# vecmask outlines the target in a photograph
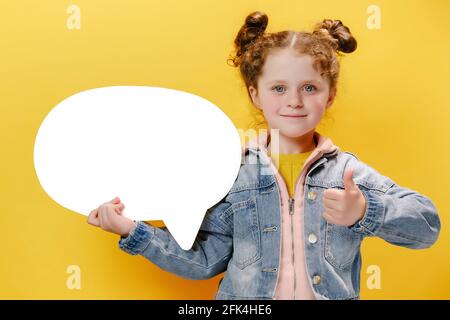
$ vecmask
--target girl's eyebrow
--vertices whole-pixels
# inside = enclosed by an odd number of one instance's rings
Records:
[[[287,81],[283,80],[275,80],[267,82],[268,85],[276,83],[287,83]],[[321,81],[319,80],[313,79],[309,79],[311,80],[305,80],[301,81],[301,83],[310,82],[321,83]]]

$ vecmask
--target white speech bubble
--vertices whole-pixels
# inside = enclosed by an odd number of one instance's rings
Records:
[[[124,216],[134,220],[162,220],[181,248],[187,250],[191,248],[207,210],[226,196],[237,177],[241,162],[241,146],[239,133],[227,115],[211,102],[194,94],[166,88],[137,86],[114,86],[87,90],[68,97],[51,110],[38,129],[34,147],[34,165],[39,182],[47,194],[61,206],[86,216],[101,204],[118,196],[125,205]]]

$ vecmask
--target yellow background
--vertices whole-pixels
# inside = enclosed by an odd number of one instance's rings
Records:
[[[39,185],[33,166],[34,139],[40,124],[51,109],[65,98],[83,90],[110,85],[141,85],[173,88],[197,94],[220,106],[239,128],[246,129],[253,125],[253,110],[237,71],[226,63],[233,41],[247,14],[255,10],[265,11],[269,17],[268,32],[290,29],[310,31],[314,23],[325,18],[341,19],[349,27],[358,41],[358,50],[342,58],[342,70],[337,99],[327,120],[318,128],[321,133],[331,137],[337,145],[358,155],[360,159],[397,182],[429,196],[437,206],[443,226],[440,238],[432,248],[418,251],[393,246],[379,239],[367,239],[363,245],[363,267],[361,275],[362,299],[450,298],[450,239],[447,226],[450,206],[449,188],[450,124],[449,56],[450,2],[435,0],[375,1],[381,9],[381,30],[369,30],[365,24],[369,16],[365,10],[374,1],[180,1],[176,0],[76,1],[81,10],[81,30],[69,30],[66,26],[68,1],[3,1],[0,15],[0,83],[0,180],[2,245],[0,263],[0,298],[63,299],[119,298],[126,299],[212,299],[220,277],[205,281],[186,280],[163,271],[143,258],[129,255],[118,249],[118,237],[88,225],[85,217],[71,212],[51,200]],[[81,269],[81,290],[69,290],[66,286],[68,265],[78,265]],[[368,265],[378,265],[381,269],[381,290],[369,290],[366,285]]]

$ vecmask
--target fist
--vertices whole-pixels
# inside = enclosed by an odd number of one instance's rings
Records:
[[[125,237],[136,227],[136,223],[132,220],[123,216],[122,212],[125,206],[117,196],[114,199],[99,206],[98,208],[91,211],[88,217],[87,222],[92,225],[100,228],[106,231],[114,233]]]
[[[343,179],[344,185],[344,190],[340,189],[328,189],[323,192],[323,205],[325,209],[322,216],[330,223],[342,226],[351,226],[363,218],[365,213],[367,204],[364,196],[358,187],[354,182],[352,177],[354,168],[350,168],[345,171]]]

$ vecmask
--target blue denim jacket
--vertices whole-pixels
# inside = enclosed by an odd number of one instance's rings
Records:
[[[392,244],[414,249],[428,248],[437,240],[441,226],[437,211],[431,200],[415,191],[400,186],[361,161],[353,154],[337,150],[321,155],[309,168],[304,181],[304,236],[313,233],[319,236],[313,245],[305,239],[305,258],[309,279],[320,277],[321,281],[309,282],[317,299],[359,299],[361,259],[360,247],[363,238],[374,236],[379,237]],[[157,228],[141,221],[137,221],[137,226],[128,236],[119,239],[119,248],[132,255],[141,255],[163,269],[185,278],[194,279],[207,279],[225,271],[214,299],[274,299],[280,262],[280,198],[279,187],[274,174],[267,173],[267,155],[264,148],[245,148],[243,163],[234,184],[226,197],[207,210],[197,237],[192,248],[186,251],[180,248],[166,227]],[[354,225],[349,227],[330,224],[323,218],[322,193],[328,188],[343,188],[343,174],[347,167],[354,167],[353,179],[366,198],[367,208],[364,217]],[[313,191],[317,197],[307,197]],[[251,156],[258,161],[249,161]]]

